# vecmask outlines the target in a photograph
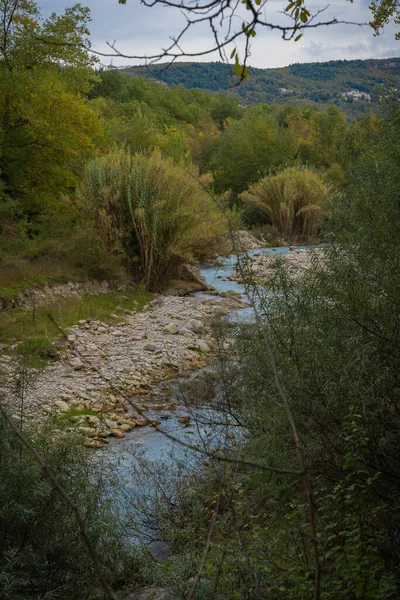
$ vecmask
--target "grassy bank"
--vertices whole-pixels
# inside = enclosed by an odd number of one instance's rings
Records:
[[[127,311],[138,312],[151,300],[152,296],[146,293],[120,292],[115,291],[104,294],[98,295],[89,295],[82,297],[66,298],[58,297],[49,305],[26,309],[18,309],[0,312],[0,344],[15,345],[19,352],[23,352],[33,366],[39,367],[45,365],[47,360],[55,357],[57,353],[53,343],[63,339],[63,332],[82,319],[94,318],[109,324],[117,323],[123,318]]]

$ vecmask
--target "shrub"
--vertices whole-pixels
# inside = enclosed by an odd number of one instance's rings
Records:
[[[0,418],[0,531],[0,597],[5,600],[49,598],[53,600],[80,600],[84,598],[101,599],[106,597],[96,575],[71,509],[55,490],[48,478],[29,452],[23,447],[2,418]],[[86,533],[94,546],[101,564],[103,573],[113,586],[122,582],[129,566],[129,576],[135,578],[134,550],[128,551],[126,530],[116,503],[106,494],[107,470],[103,467],[103,478],[100,473],[101,461],[91,462],[86,451],[78,441],[55,430],[53,426],[34,431],[25,431],[31,442],[46,460],[47,464],[72,500],[78,507],[85,524]]]
[[[187,168],[175,163],[170,158],[164,159],[158,151],[149,156],[137,154],[132,157],[126,150],[116,150],[87,165],[84,180],[78,191],[77,200],[94,225],[94,229],[115,256],[123,256],[133,272],[139,269],[143,284],[148,288],[158,290],[170,277],[174,276],[185,261],[203,260],[216,254],[227,225],[218,208],[217,204],[205,190],[210,180],[205,176],[200,177],[196,168],[191,165]]]
[[[244,192],[239,196],[244,202],[257,208],[266,214],[281,235],[289,237],[293,235],[297,235],[307,238],[316,236],[318,219],[321,213],[323,201],[329,195],[329,186],[313,171],[307,168],[289,167],[275,175],[264,178]]]

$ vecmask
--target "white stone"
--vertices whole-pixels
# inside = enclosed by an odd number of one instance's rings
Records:
[[[62,411],[65,412],[69,410],[70,408],[66,401],[61,400],[57,400],[53,403]]]

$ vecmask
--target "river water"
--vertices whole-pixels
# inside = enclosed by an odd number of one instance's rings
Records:
[[[156,528],[157,517],[154,513],[155,500],[163,499],[167,502],[173,501],[181,486],[187,485],[188,474],[199,472],[202,468],[204,456],[180,444],[153,428],[145,427],[131,431],[123,440],[112,442],[107,450],[107,460],[111,465],[114,478],[113,487],[118,493],[124,506],[129,506],[130,514],[136,515],[136,530],[132,532],[132,539],[146,544],[156,559],[164,560],[168,553],[163,543],[159,541],[152,541]],[[162,385],[170,388],[171,401],[175,401],[179,407],[174,411],[146,411],[146,417],[160,421],[159,427],[164,432],[187,444],[195,445],[202,449],[210,448],[214,450],[232,444],[238,445],[245,442],[245,434],[229,436],[229,423],[210,426],[208,422],[217,421],[213,412],[207,409],[183,407],[179,391],[182,381],[177,380]],[[201,269],[201,274],[210,285],[219,293],[231,290],[240,293],[244,300],[248,300],[244,285],[229,279],[234,273],[238,258],[236,254],[226,258],[219,259],[218,266],[206,266]],[[254,316],[253,308],[249,307],[233,311],[229,317],[232,321],[251,322]],[[289,247],[277,247],[251,250],[247,255],[283,255],[289,253]],[[198,292],[196,296],[217,300],[221,300],[220,295]],[[189,426],[179,423],[177,419],[185,415],[191,415]],[[298,246],[297,249],[311,249],[319,246]]]

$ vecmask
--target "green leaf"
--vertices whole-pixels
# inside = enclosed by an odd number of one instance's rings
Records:
[[[300,40],[303,35],[302,33],[297,36],[296,37],[294,40],[296,42]]]
[[[236,48],[234,48],[231,53],[230,58],[233,59],[236,54]]]

